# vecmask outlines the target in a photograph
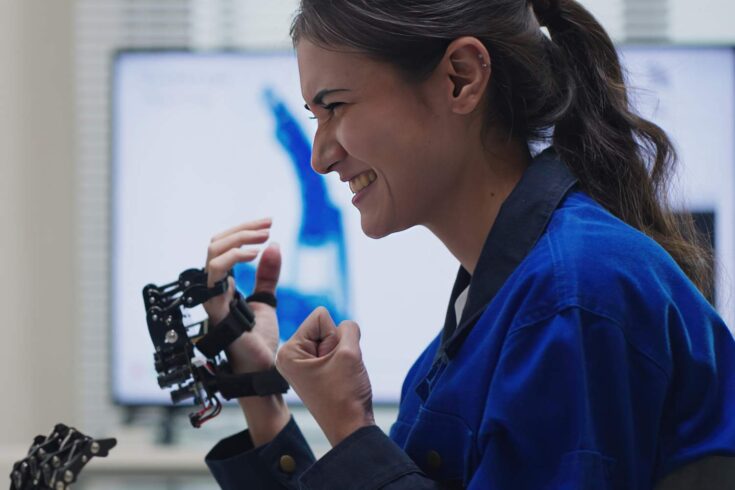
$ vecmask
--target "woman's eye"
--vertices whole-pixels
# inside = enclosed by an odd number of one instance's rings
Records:
[[[327,105],[324,105],[323,108],[327,111],[331,113],[332,112],[338,107],[344,104],[345,103],[339,102],[335,102]],[[316,116],[311,116],[310,119],[318,119],[318,117]]]
[[[334,110],[335,108],[340,106],[344,104],[340,102],[334,102],[336,103],[329,104],[325,106],[324,106],[326,110],[330,111],[330,112]]]

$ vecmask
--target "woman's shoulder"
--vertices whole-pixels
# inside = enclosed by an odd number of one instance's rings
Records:
[[[586,259],[590,258],[603,259],[606,264],[625,265],[629,262],[643,258],[655,260],[657,265],[662,261],[668,266],[675,265],[674,261],[657,242],[642,232],[619,219],[582,191],[575,191],[569,195],[552,215],[547,230],[546,236],[555,247],[560,259]]]
[[[668,337],[673,331],[684,332],[691,339],[706,339],[711,331],[725,332],[726,328],[713,308],[687,277],[671,256],[654,240],[616,218],[585,194],[575,192],[555,211],[546,230],[535,247],[516,271],[503,300],[504,312],[507,304],[512,318],[509,332],[520,331],[527,326],[537,324],[537,319],[551,319],[574,308],[584,314],[578,317],[604,319],[604,324],[620,330],[628,342],[662,366],[670,366]]]
[[[628,322],[631,315],[640,315],[642,309],[655,310],[658,314],[670,304],[684,298],[691,302],[706,302],[672,257],[656,241],[614,216],[587,195],[578,190],[569,195],[552,216],[547,228],[538,245],[529,260],[536,263],[535,270],[553,284],[555,301],[559,307],[575,305],[606,316],[616,321]]]

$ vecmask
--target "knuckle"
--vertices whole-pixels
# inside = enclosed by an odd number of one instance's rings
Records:
[[[209,262],[208,267],[210,274],[215,275],[221,272],[222,271],[221,262],[217,260],[213,260]]]
[[[302,324],[302,326],[303,326],[314,321],[318,321],[318,319],[323,315],[322,311],[323,307],[319,307],[315,308],[307,317]]]
[[[357,331],[358,333],[359,331],[359,327],[357,323],[351,320],[344,320],[339,324],[340,328],[352,329]]]
[[[329,315],[327,308],[323,306],[318,306],[314,311],[317,316],[323,318],[327,318]]]
[[[343,347],[335,350],[335,357],[340,361],[350,363],[356,362],[360,360],[360,356],[354,349],[347,347]]]

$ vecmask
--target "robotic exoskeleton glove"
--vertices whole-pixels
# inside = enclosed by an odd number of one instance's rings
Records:
[[[40,435],[35,438],[25,458],[15,463],[10,476],[11,480],[10,490],[65,490],[76,481],[79,474],[85,465],[94,457],[105,457],[117,443],[116,439],[94,439],[74,429],[63,424],[57,424],[49,436]]]
[[[177,387],[170,394],[174,404],[192,397],[199,410],[188,414],[192,425],[198,427],[220,413],[221,404],[215,393],[220,392],[225,399],[285,393],[289,388],[288,384],[275,368],[261,372],[234,375],[223,354],[226,348],[241,335],[251,331],[255,324],[255,316],[248,304],[252,300],[276,306],[275,296],[269,293],[256,293],[244,299],[236,290],[228,316],[216,325],[210,325],[208,320],[184,326],[184,309],[195,307],[228,290],[228,277],[216,283],[212,288],[207,287],[207,273],[200,269],[190,269],[182,272],[177,281],[161,286],[150,284],[143,289],[149,332],[155,348],[154,363],[158,376],[158,383],[161,388]],[[195,346],[207,359],[195,356]]]

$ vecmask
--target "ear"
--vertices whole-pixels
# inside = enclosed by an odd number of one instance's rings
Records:
[[[491,60],[488,52],[484,45],[475,37],[461,37],[452,42],[448,47],[442,60],[440,66],[448,82],[447,86],[449,100],[452,111],[457,114],[468,114],[474,111],[480,104],[483,99],[491,74]]]

